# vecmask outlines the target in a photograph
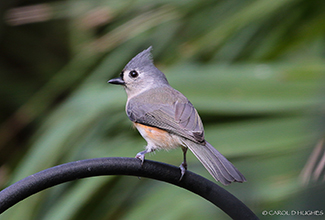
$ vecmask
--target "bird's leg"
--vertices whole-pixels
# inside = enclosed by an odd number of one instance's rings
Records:
[[[180,181],[181,181],[187,169],[186,157],[187,149],[189,148],[182,147],[183,153],[183,159],[184,157],[182,164],[179,166],[181,171],[181,176],[179,180]]]
[[[148,149],[150,150],[147,149],[145,150],[138,153],[136,153],[138,154],[134,157],[140,159],[141,161],[141,167],[143,165],[145,157],[145,154],[152,152],[154,150]]]

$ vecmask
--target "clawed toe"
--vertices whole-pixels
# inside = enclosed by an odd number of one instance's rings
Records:
[[[179,180],[180,181],[181,181],[187,169],[187,164],[183,162],[179,167],[181,171],[181,176]]]
[[[141,167],[142,166],[144,162],[145,156],[144,154],[141,154],[141,152],[139,153],[134,157],[140,159],[141,163]]]
[[[143,165],[145,158],[145,154],[151,152],[150,150],[144,150],[146,151],[142,151],[138,153],[136,153],[138,154],[134,157],[140,159],[141,163],[141,167]]]

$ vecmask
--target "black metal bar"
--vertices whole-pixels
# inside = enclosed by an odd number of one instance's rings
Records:
[[[64,164],[47,169],[27,177],[6,188],[0,192],[0,214],[9,208],[26,198],[36,193],[53,186],[66,182],[78,179],[96,176],[109,175],[127,175],[150,178],[170,183],[188,190],[199,195],[216,205],[233,219],[259,219],[250,209],[234,196],[224,189],[216,184],[200,176],[189,171],[186,172],[181,181],[179,181],[180,177],[180,171],[178,167],[158,162],[147,160],[146,159],[142,167],[139,159],[132,158],[115,158],[99,158],[77,161]]]

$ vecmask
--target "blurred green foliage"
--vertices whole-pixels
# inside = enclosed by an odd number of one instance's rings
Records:
[[[248,179],[248,183],[234,184],[225,188],[240,199],[263,219],[296,219],[303,216],[262,216],[262,210],[322,210],[325,206],[323,185],[318,183],[303,187],[299,175],[312,149],[324,134],[324,127],[321,123],[321,116],[324,112],[325,40],[325,2],[302,0],[217,0],[157,1],[133,0],[35,1],[1,1],[0,6],[1,21],[0,26],[0,111],[0,183],[3,188],[31,174],[62,163],[88,158],[121,156],[134,157],[146,143],[132,127],[124,111],[126,96],[122,88],[105,84],[107,80],[118,75],[130,58],[153,44],[155,63],[167,76],[171,85],[187,96],[198,110],[205,125],[206,139],[227,157]],[[61,185],[37,194],[21,202],[4,213],[0,218],[8,220],[25,219],[68,220],[85,219],[229,219],[225,214],[208,202],[189,192],[154,180],[131,177],[112,176],[84,179]],[[147,155],[148,159],[179,165],[182,159],[181,150]],[[212,179],[195,157],[189,152],[189,169],[206,177]]]

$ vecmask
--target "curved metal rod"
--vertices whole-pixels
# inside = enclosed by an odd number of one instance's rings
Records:
[[[127,175],[150,178],[170,183],[177,186],[184,188],[192,192],[197,194],[216,205],[233,219],[258,219],[256,215],[245,205],[239,200],[223,188],[212,182],[200,176],[189,171],[186,172],[181,181],[179,181],[180,177],[180,171],[178,167],[154,161],[146,160],[142,167],[140,160],[133,158],[122,158],[115,157],[111,158],[100,158],[90,159],[72,162],[56,166],[42,171],[27,177],[6,188],[0,192],[0,214],[9,208],[24,199],[36,193],[53,186],[66,182],[82,178],[106,175]]]

